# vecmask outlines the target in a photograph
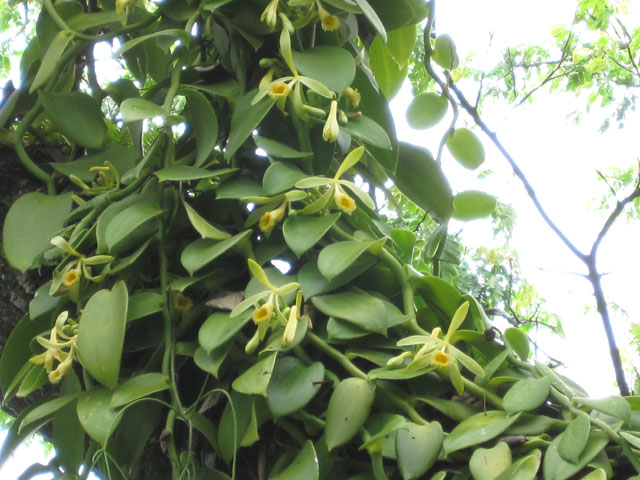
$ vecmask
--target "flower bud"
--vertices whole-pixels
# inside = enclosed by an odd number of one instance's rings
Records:
[[[334,143],[338,138],[339,132],[339,126],[337,118],[337,101],[333,100],[331,103],[330,110],[325,123],[323,130],[323,140]]]

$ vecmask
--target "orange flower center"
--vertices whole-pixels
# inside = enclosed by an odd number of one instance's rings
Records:
[[[447,353],[440,351],[438,351],[433,354],[432,362],[436,365],[442,367],[447,366],[450,362],[450,357]]]
[[[80,278],[80,274],[79,270],[75,269],[74,269],[72,270],[71,270],[65,274],[63,280],[63,284],[68,287],[76,283]]]

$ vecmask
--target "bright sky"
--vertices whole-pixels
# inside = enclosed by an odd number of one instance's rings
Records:
[[[637,164],[640,154],[636,140],[629,134],[640,127],[640,119],[636,113],[629,112],[625,130],[610,129],[606,134],[598,134],[598,128],[607,114],[596,108],[577,126],[566,118],[569,113],[584,106],[584,100],[572,96],[540,92],[531,104],[521,106],[514,111],[508,105],[486,104],[483,116],[524,171],[551,217],[579,248],[588,251],[605,218],[593,208],[606,192],[606,187],[598,178],[595,170],[613,166],[628,167]],[[495,174],[483,180],[475,179],[476,174],[459,167],[451,157],[444,156],[443,166],[454,190],[479,189],[498,196],[501,201],[512,204],[518,214],[513,243],[519,254],[524,278],[528,279],[548,301],[546,309],[561,316],[566,334],[564,339],[549,335],[537,339],[543,349],[566,364],[565,374],[586,388],[592,396],[599,397],[618,393],[604,333],[588,281],[572,273],[585,273],[585,269],[543,222],[503,157],[483,137],[488,159],[480,169],[491,169]],[[526,43],[540,43],[556,24],[570,25],[576,7],[573,0],[543,0],[532,4],[510,0],[449,0],[437,2],[437,26],[439,33],[448,33],[454,38],[461,59],[473,52],[478,54],[473,65],[482,68],[494,65],[504,48]],[[640,225],[627,224],[622,218],[601,244],[598,264],[601,272],[612,272],[602,279],[606,296],[628,312],[630,320],[638,320],[640,311],[635,301],[637,294],[634,274],[640,270],[640,256],[635,254]],[[400,139],[423,145],[435,152],[441,135],[448,125],[448,120],[428,133],[412,131],[403,117],[410,98],[406,87],[395,99],[392,107]],[[476,221],[461,225],[467,246],[491,244],[492,233],[488,221]],[[629,320],[611,310],[618,343],[624,355],[638,365],[638,354],[628,344]],[[493,32],[492,47],[488,52],[489,32]],[[636,4],[634,18],[639,19],[640,5]],[[475,98],[475,89],[467,92],[470,98]]]

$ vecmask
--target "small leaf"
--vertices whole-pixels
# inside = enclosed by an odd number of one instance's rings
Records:
[[[222,240],[230,238],[230,234],[213,226],[197,213],[195,209],[189,205],[186,201],[182,200],[182,203],[189,219],[192,225],[201,236],[203,239]]]
[[[440,66],[447,70],[452,70],[458,67],[459,63],[459,60],[455,45],[452,38],[448,35],[444,34],[437,37],[431,58]]]
[[[526,334],[521,330],[515,327],[510,327],[505,330],[504,334],[505,340],[509,346],[523,361],[527,361],[530,351],[529,340]]]
[[[246,238],[251,234],[251,230],[246,230],[230,238],[220,241],[216,241],[208,239],[197,240],[188,245],[181,254],[181,261],[183,265],[191,275],[208,264],[233,247],[238,243]]]
[[[370,248],[373,242],[369,241],[348,240],[333,243],[323,248],[318,257],[318,269],[325,278],[330,281],[345,270],[352,264],[365,252]]]
[[[25,415],[20,424],[19,431],[33,423],[38,421],[54,413],[75,399],[80,395],[76,393],[62,396],[46,402],[34,408]]]
[[[201,347],[208,353],[209,353],[223,345],[235,337],[238,332],[248,323],[253,313],[250,309],[237,316],[231,318],[230,313],[216,312],[209,316],[201,326],[198,335],[198,340]]]
[[[398,467],[404,480],[415,479],[427,472],[433,465],[437,459],[443,442],[444,434],[441,425],[437,422],[432,422],[426,425],[419,425],[412,423],[407,423],[402,429],[398,430],[396,437],[396,451]]]
[[[164,297],[155,291],[142,291],[136,293],[129,297],[129,301],[127,315],[127,323],[132,321],[161,311],[165,301]]]
[[[472,170],[480,166],[485,161],[485,153],[484,148],[481,142],[471,130],[464,128],[458,128],[446,139],[446,144],[452,156],[462,165],[466,168]]]
[[[355,61],[348,51],[339,47],[322,45],[299,52],[292,52],[294,65],[302,75],[309,77],[323,84],[331,90],[335,92],[340,93],[352,83],[355,76]],[[326,67],[331,64],[331,68]]]
[[[249,92],[242,96],[235,104],[231,119],[230,131],[224,153],[225,159],[229,159],[238,149],[251,134],[260,123],[275,103],[275,100],[267,96],[255,104],[251,104],[258,91],[257,89]]]
[[[382,334],[386,334],[387,324],[387,313],[383,302],[375,296],[352,292],[343,292],[334,294],[321,296],[316,296],[312,298],[313,305],[325,315],[345,320],[367,331]]]
[[[510,467],[498,476],[495,480],[534,480],[538,478],[537,473],[541,464],[542,454],[537,448],[531,452],[531,454],[514,462]]]
[[[489,449],[479,448],[474,450],[469,462],[469,468],[474,480],[494,480],[504,471],[511,466],[512,460],[511,451],[508,445],[503,442],[499,442],[494,447]]]
[[[130,206],[116,215],[109,223],[105,232],[105,241],[109,252],[120,252],[126,249],[125,245],[130,243],[135,234],[134,232],[144,224],[150,220],[163,214],[164,210],[151,203],[137,203]]]
[[[117,408],[128,404],[138,399],[169,388],[169,379],[165,374],[153,372],[155,373],[147,373],[138,375],[128,380],[118,387],[114,392],[110,402],[111,408]]]
[[[426,129],[432,127],[441,121],[447,113],[448,107],[448,101],[446,97],[430,92],[420,94],[414,97],[409,106],[406,113],[406,119],[410,126],[415,129]]]
[[[306,440],[297,456],[287,468],[275,476],[270,476],[268,480],[318,480],[319,476],[319,468],[317,455],[311,440]]]
[[[520,412],[533,410],[537,408],[545,402],[550,392],[551,380],[547,377],[543,377],[538,379],[522,379],[515,383],[506,393],[503,400],[504,404],[504,408],[508,415]]]
[[[354,137],[359,139],[372,146],[388,150],[392,149],[391,142],[387,133],[379,124],[370,118],[364,115],[362,115],[354,119],[349,120],[347,124],[340,127],[345,131]]]
[[[625,423],[630,423],[631,408],[628,402],[624,398],[618,397],[609,397],[601,399],[595,399],[579,397],[574,397],[575,401],[583,405],[603,413],[620,419],[625,421]]]
[[[111,391],[103,388],[94,388],[83,395],[79,398],[76,409],[81,424],[86,433],[94,440],[104,447],[116,427],[119,420],[118,412],[110,408],[110,404],[112,393]]]
[[[186,165],[172,165],[172,166],[160,169],[155,173],[157,176],[160,182],[169,181],[188,181],[209,178],[236,172],[238,169],[230,169],[210,170],[198,167]]]
[[[581,480],[606,480],[609,478],[606,473],[602,468],[597,468],[592,471],[580,479]],[[627,480],[633,480],[637,477],[631,477],[633,478]]]
[[[97,292],[90,298],[82,312],[78,332],[77,343],[78,353],[81,363],[94,378],[108,388],[114,388],[117,384],[119,375],[127,315],[128,299],[127,287],[124,281],[118,281],[111,291],[105,289]]]
[[[277,158],[288,159],[294,159],[307,157],[313,155],[313,152],[301,152],[283,143],[276,140],[264,137],[258,135],[254,135],[253,138],[258,148],[265,150],[269,155]]]
[[[340,217],[340,213],[334,213],[329,215],[315,216],[298,215],[288,217],[283,224],[283,233],[285,241],[289,247],[299,258],[319,241],[335,223]]]
[[[170,113],[162,107],[148,100],[140,98],[127,98],[120,104],[120,112],[125,123],[129,123],[150,118],[159,117],[165,118],[170,116]]]
[[[43,56],[41,64],[29,89],[30,94],[44,86],[51,75],[55,71],[57,64],[70,41],[72,41],[74,37],[70,32],[63,31],[59,31],[55,36],[49,45],[46,52]]]
[[[571,421],[561,436],[562,437],[558,446],[558,452],[563,459],[569,462],[578,463],[580,457],[588,441],[590,432],[590,423],[588,415],[584,413],[580,413],[575,419]]]
[[[472,416],[457,425],[445,439],[443,445],[444,450],[446,455],[462,449],[489,441],[502,433],[518,419],[520,414],[508,416],[502,411],[485,411]]]
[[[456,194],[453,198],[453,210],[452,217],[458,220],[468,221],[489,216],[494,211],[497,202],[495,197],[483,192],[470,190]]]
[[[562,440],[562,434],[555,438],[545,452],[543,463],[543,476],[544,480],[566,480],[570,478],[581,470],[598,455],[609,442],[609,438],[604,432],[596,431],[592,431],[577,464],[564,460],[559,453],[559,445]]]
[[[329,451],[346,443],[355,436],[368,417],[375,396],[374,387],[364,379],[358,378],[348,378],[341,381],[335,389],[329,401],[327,412],[325,428],[325,441]]]
[[[307,176],[298,168],[290,164],[282,162],[273,162],[267,169],[263,177],[263,187],[265,195],[272,196],[289,190],[300,180]]]
[[[70,195],[51,196],[36,192],[30,192],[17,199],[10,208],[6,216],[3,228],[3,248],[5,257],[11,266],[23,272],[32,266],[40,254],[51,247],[49,241],[63,226],[66,218],[71,210],[72,202]]]
[[[276,421],[279,417],[284,417],[299,410],[307,405],[320,389],[324,375],[324,367],[322,363],[316,361],[307,367],[294,357],[284,357],[277,360],[273,374],[267,390],[267,403]]]
[[[201,347],[197,348],[193,356],[194,362],[199,368],[217,378],[220,367],[226,358],[232,346],[232,342],[225,344],[208,353]]]
[[[272,376],[277,355],[277,352],[274,352],[269,355],[264,357],[235,379],[232,384],[232,388],[237,392],[250,395],[252,394],[266,396],[268,386]]]
[[[218,123],[216,115],[210,103],[205,96],[193,89],[184,89],[180,92],[185,96],[190,114],[190,123],[192,123],[196,140],[196,155],[195,166],[203,165],[216,144],[218,139]]]
[[[189,33],[182,29],[167,29],[144,35],[139,36],[124,43],[113,55],[115,57],[122,55],[142,42],[152,38],[156,38],[160,36],[166,36],[173,37],[187,43],[190,39]]]

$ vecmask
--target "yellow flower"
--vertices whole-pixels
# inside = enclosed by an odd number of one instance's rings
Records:
[[[67,372],[71,369],[73,361],[73,356],[71,351],[67,356],[65,360],[61,362],[55,370],[49,372],[48,377],[49,381],[54,384],[58,383]]]
[[[271,83],[276,70],[275,67],[271,67],[267,72],[262,78],[260,81],[259,85],[259,89],[263,89],[264,88],[270,83]]]
[[[79,266],[76,268],[72,269],[64,274],[62,282],[64,286],[69,287],[75,284],[80,280],[81,276],[81,270]]]
[[[270,86],[268,93],[270,97],[275,98],[287,97],[291,91],[291,87],[287,84],[283,82],[278,82]]]
[[[45,352],[30,358],[30,362],[36,364],[44,364],[50,383],[58,383],[65,374],[71,369],[76,351],[77,333],[72,334],[66,334],[65,331],[75,332],[74,326],[67,325],[68,316],[68,312],[64,311],[56,318],[55,326],[51,329],[48,341],[45,337],[36,337],[37,342],[46,348]],[[54,371],[53,364],[56,360],[60,363]],[[70,348],[66,353],[62,348]]]
[[[432,354],[432,356],[431,363],[436,366],[441,367],[446,367],[450,364],[451,360],[451,357],[446,353],[442,351],[437,351]]]
[[[361,99],[361,96],[357,89],[354,89],[350,87],[348,87],[343,91],[343,95],[348,98],[354,108],[358,107],[360,103]]]
[[[331,103],[330,110],[325,123],[323,130],[323,140],[330,142],[334,142],[337,140],[339,133],[339,126],[337,118],[337,101],[333,100]]]
[[[254,311],[252,318],[254,322],[259,325],[263,322],[271,319],[274,311],[274,306],[272,302],[269,302],[264,304],[260,307]]]
[[[285,208],[282,206],[274,210],[269,211],[262,215],[259,221],[259,227],[263,232],[268,233],[274,228],[277,223],[281,221],[284,216],[285,212]]]
[[[331,14],[328,11],[321,7],[318,7],[318,15],[321,21],[321,26],[324,31],[334,31],[338,29],[340,25],[340,21],[338,17]]]
[[[282,344],[285,346],[289,345],[293,342],[297,328],[298,322],[298,311],[296,305],[292,306],[290,311],[289,316],[283,335],[282,340]]]
[[[277,12],[279,0],[272,0],[265,9],[262,14],[260,18],[261,21],[265,22],[270,29],[273,30],[275,29],[277,21]]]
[[[123,12],[125,8],[130,6],[134,4],[137,0],[116,0],[115,5],[115,9],[117,14],[119,14]]]
[[[337,207],[346,214],[351,215],[356,208],[356,204],[355,200],[346,194],[340,187],[336,187],[334,194],[334,200]]]

